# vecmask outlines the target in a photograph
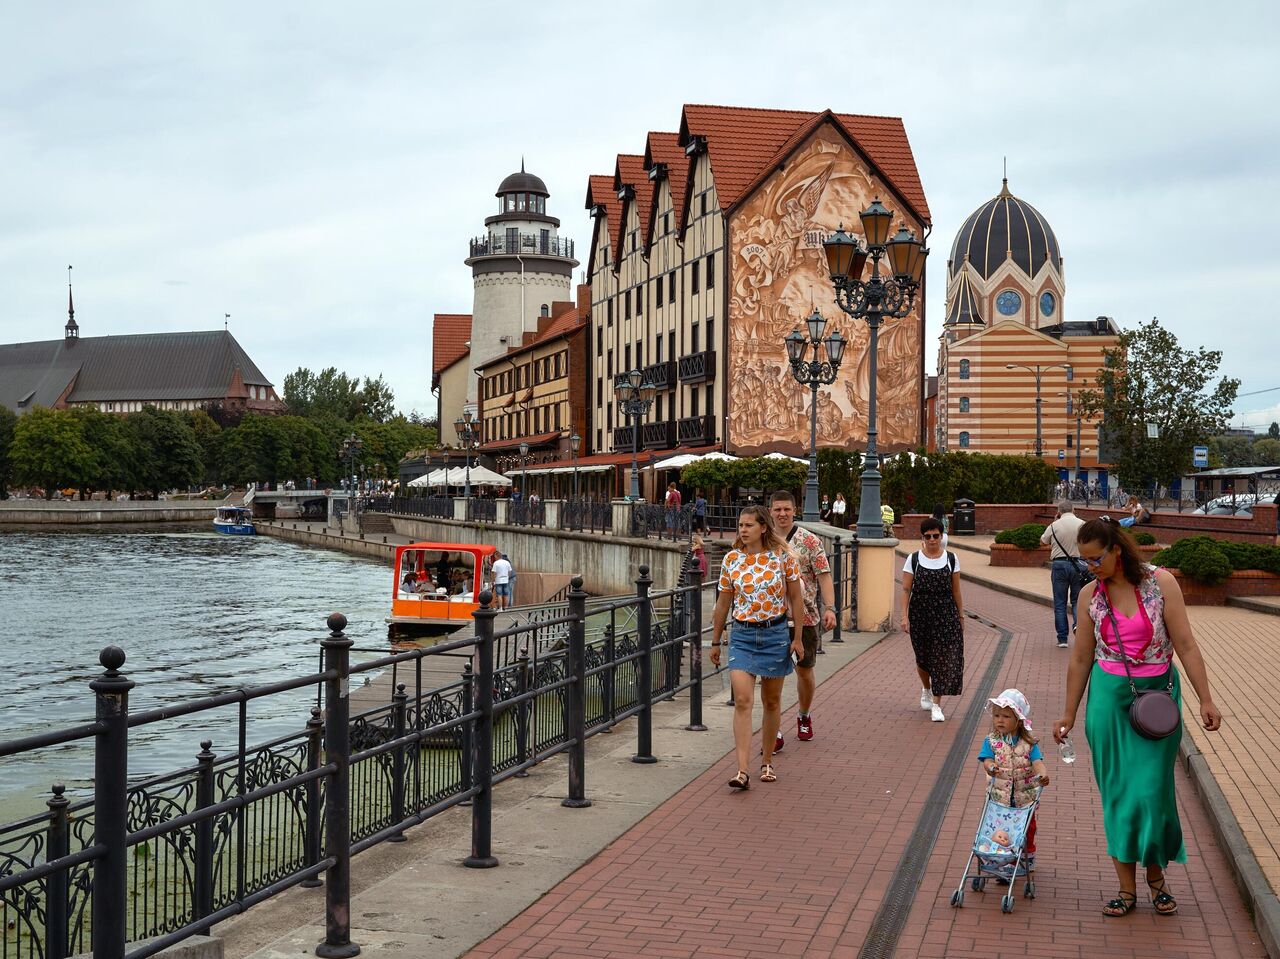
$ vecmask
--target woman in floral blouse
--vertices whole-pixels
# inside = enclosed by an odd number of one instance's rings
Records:
[[[772,761],[776,737],[780,724],[780,699],[785,677],[792,672],[793,658],[803,657],[803,599],[799,561],[773,529],[771,518],[763,507],[751,506],[740,513],[738,538],[722,563],[713,627],[712,664],[719,668],[721,640],[731,611],[733,619],[729,650],[729,663],[735,708],[733,724],[738,773],[728,784],[735,789],[749,789],[750,777],[746,771],[751,747],[755,680],[759,675],[763,709],[761,782],[776,782]],[[788,626],[788,609],[797,611],[793,626]]]

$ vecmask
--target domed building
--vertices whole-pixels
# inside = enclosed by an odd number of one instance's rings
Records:
[[[1118,331],[1108,316],[1086,321],[1066,321],[1063,258],[1057,237],[1044,214],[1010,192],[1006,178],[999,193],[968,215],[955,236],[948,263],[945,317],[939,352],[936,443],[942,449],[1041,456],[1059,468],[1061,478],[1106,479],[1098,457],[1095,425],[1076,415],[1076,392],[1092,385],[1106,349],[1116,346]]]

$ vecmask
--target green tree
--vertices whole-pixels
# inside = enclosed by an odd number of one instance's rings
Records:
[[[1104,364],[1097,377],[1097,389],[1085,389],[1079,393],[1080,410],[1085,417],[1102,416],[1104,438],[1113,448],[1114,467],[1123,486],[1137,489],[1155,482],[1169,484],[1191,467],[1192,447],[1219,433],[1226,427],[1240,382],[1226,376],[1213,383],[1222,361],[1221,350],[1183,350],[1174,334],[1153,321],[1136,329],[1122,332],[1117,347],[1104,352]],[[1158,437],[1148,438],[1148,424],[1156,425]]]
[[[135,432],[131,429],[126,417],[102,412],[90,407],[76,407],[72,412],[80,424],[81,434],[92,453],[92,465],[80,484],[81,499],[86,498],[96,490],[135,490],[142,485],[139,481],[141,464],[152,455],[149,450],[139,446]]]
[[[0,406],[0,499],[8,499],[8,489],[11,484],[12,475],[11,450],[17,419],[17,415],[6,407]]]
[[[219,445],[219,463],[224,479],[239,484],[254,482],[276,483],[291,479],[300,482],[307,476],[313,476],[323,483],[332,481],[338,474],[337,446],[329,442],[324,431],[313,421],[298,416],[264,416],[255,414],[246,416],[237,428],[222,432]]]
[[[218,473],[218,449],[220,436],[222,429],[206,410],[193,410],[184,412],[184,417],[200,450],[200,458],[203,470],[201,482],[210,485],[215,485],[219,482]]]
[[[42,407],[35,407],[16,422],[11,450],[12,471],[18,482],[43,487],[46,499],[51,499],[55,490],[65,486],[82,487],[93,472],[95,464],[94,452],[84,438],[82,420],[67,410],[54,410]]]
[[[1253,462],[1248,465],[1267,466],[1280,466],[1280,439],[1268,437],[1256,441],[1252,444]]]
[[[142,410],[126,417],[139,457],[134,482],[154,495],[169,489],[183,489],[197,483],[203,475],[200,446],[185,417],[177,411],[162,410],[152,406],[144,406]]]
[[[1268,437],[1272,439],[1280,439],[1280,422],[1273,421],[1268,428]]]
[[[394,415],[394,393],[380,375],[375,379],[348,376],[334,367],[329,367],[317,374],[306,368],[300,368],[284,377],[283,398],[291,414],[312,418],[331,417],[349,423],[359,420],[385,422]]]

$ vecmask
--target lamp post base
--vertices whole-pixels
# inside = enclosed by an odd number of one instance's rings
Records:
[[[881,515],[881,475],[876,464],[865,467],[861,475],[861,489],[857,528],[857,534],[860,539],[878,539],[883,537],[883,521]]]

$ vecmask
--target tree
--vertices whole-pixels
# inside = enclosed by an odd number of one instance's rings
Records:
[[[65,485],[81,487],[92,474],[95,464],[94,452],[84,438],[82,421],[67,410],[54,410],[42,407],[34,407],[17,421],[10,453],[13,473],[18,482],[43,487],[46,499],[51,499],[54,491]]]
[[[1268,437],[1272,439],[1280,439],[1280,422],[1273,421],[1268,428]]]
[[[200,447],[191,428],[181,413],[145,405],[142,410],[126,416],[126,422],[133,435],[135,446],[141,455],[135,478],[136,485],[156,495],[166,489],[190,487],[201,479],[203,472]]]
[[[8,499],[8,489],[11,483],[12,466],[11,461],[11,446],[13,441],[14,431],[17,421],[17,415],[6,407],[0,406],[0,499]]]
[[[348,423],[360,420],[384,422],[394,416],[394,393],[380,375],[376,379],[351,377],[331,366],[316,374],[306,368],[300,368],[284,377],[283,398],[291,414],[311,418],[333,417]]]
[[[1214,384],[1222,358],[1222,351],[1201,349],[1194,351],[1181,349],[1176,337],[1154,320],[1136,329],[1123,331],[1116,348],[1104,351],[1104,364],[1097,377],[1097,389],[1083,389],[1079,395],[1081,414],[1089,418],[1101,415],[1103,440],[1112,447],[1115,470],[1122,485],[1137,490],[1154,483],[1169,484],[1191,468],[1192,447],[1219,433],[1226,427],[1240,382],[1224,376]],[[1148,438],[1148,424],[1156,425],[1158,436]]]
[[[1252,446],[1253,462],[1248,465],[1264,466],[1280,466],[1280,439],[1268,437],[1257,440]]]
[[[218,447],[220,434],[222,429],[212,416],[205,410],[185,411],[184,417],[200,450],[200,457],[203,470],[201,482],[211,485],[218,483]]]

